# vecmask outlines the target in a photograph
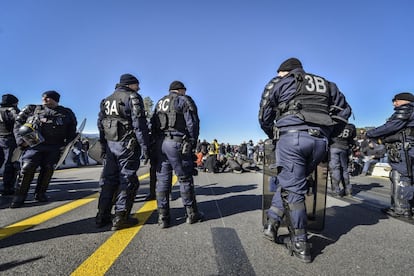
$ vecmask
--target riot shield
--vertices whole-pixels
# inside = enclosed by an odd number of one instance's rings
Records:
[[[309,189],[305,199],[305,203],[308,217],[308,230],[315,231],[323,231],[325,219],[326,199],[328,171],[328,160],[327,159],[320,163],[315,171],[308,177]],[[272,182],[272,178],[277,176],[274,147],[272,140],[268,139],[265,142],[263,173],[263,186],[262,209],[262,222],[264,226],[267,222],[266,210],[270,208],[272,199],[275,191],[274,190]]]
[[[95,160],[98,164],[103,164],[102,149],[101,144],[98,139],[89,149],[88,152],[89,157],[90,157]]]
[[[86,118],[84,118],[79,127],[77,131],[77,134],[73,140],[69,142],[63,150],[59,159],[55,166],[55,169],[57,169],[61,166],[71,150],[74,146],[75,142],[81,137],[82,133],[83,130],[86,124]]]

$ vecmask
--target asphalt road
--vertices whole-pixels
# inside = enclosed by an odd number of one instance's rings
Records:
[[[157,226],[156,201],[145,202],[144,198],[148,190],[148,178],[141,179],[141,187],[134,206],[134,211],[141,222],[138,226],[120,231],[114,232],[107,228],[96,228],[94,221],[97,206],[98,180],[102,168],[98,166],[56,171],[48,192],[51,201],[44,203],[32,202],[33,194],[29,195],[29,202],[19,209],[8,209],[11,197],[0,197],[0,275],[230,275],[414,275],[413,250],[414,244],[412,223],[387,217],[378,210],[388,205],[389,197],[389,186],[387,178],[361,177],[352,178],[355,193],[352,199],[339,199],[328,196],[324,231],[311,234],[313,263],[306,264],[289,255],[286,249],[262,238],[262,173],[233,174],[229,173],[217,174],[201,173],[196,178],[196,191],[200,209],[207,216],[204,222],[191,225],[186,224],[178,187],[174,187],[171,204],[173,223],[169,229],[161,229]],[[145,177],[149,167],[143,167],[138,174]]]

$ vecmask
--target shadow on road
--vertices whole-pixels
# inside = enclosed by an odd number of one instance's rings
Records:
[[[328,246],[338,241],[342,236],[347,234],[354,228],[363,225],[375,225],[381,220],[389,218],[384,214],[366,209],[362,204],[351,204],[346,206],[333,206],[326,209],[325,227],[321,234],[322,235],[311,235],[310,241],[312,242],[312,248],[313,256],[323,254],[324,249]]]

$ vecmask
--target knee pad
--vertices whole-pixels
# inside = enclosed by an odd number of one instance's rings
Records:
[[[298,202],[294,203],[289,203],[288,201],[289,195],[291,192],[287,190],[282,189],[281,195],[283,204],[285,209],[286,219],[287,226],[289,231],[292,236],[306,236],[306,229],[307,227],[306,222],[307,222],[306,218],[307,218],[305,201]],[[301,217],[306,219],[301,219]]]
[[[390,174],[390,179],[393,184],[395,184],[399,182],[400,182],[400,178],[401,174],[396,170],[392,170]]]
[[[29,173],[34,173],[36,169],[36,168],[35,164],[34,164],[30,162],[24,162],[21,168],[21,172],[22,174]]]

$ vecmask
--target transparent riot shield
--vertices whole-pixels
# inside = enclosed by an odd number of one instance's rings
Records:
[[[308,230],[315,231],[322,231],[324,227],[325,217],[326,201],[328,170],[328,160],[326,159],[318,165],[317,169],[308,177],[309,190],[306,196],[305,202],[308,218]],[[265,154],[263,168],[263,186],[262,209],[262,222],[265,226],[267,220],[266,210],[270,208],[272,199],[275,191],[271,179],[277,175],[277,170],[275,164],[275,157],[274,146],[271,139],[265,140]]]

